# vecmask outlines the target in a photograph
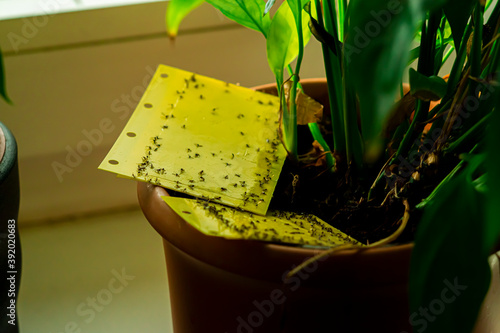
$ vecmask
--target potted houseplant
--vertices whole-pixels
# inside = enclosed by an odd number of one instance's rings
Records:
[[[178,216],[188,219],[183,210],[175,212],[159,198],[168,195],[162,188],[139,183],[139,200],[147,218],[164,238],[172,294],[175,326],[181,332],[195,332],[201,329],[252,332],[322,330],[399,332],[446,331],[471,332],[492,277],[487,259],[494,251],[500,232],[498,208],[500,175],[496,167],[499,157],[495,147],[500,131],[500,120],[495,111],[499,101],[496,79],[500,58],[497,41],[500,6],[497,2],[463,0],[458,6],[450,1],[337,1],[283,1],[273,17],[269,12],[275,1],[227,1],[206,0],[228,17],[249,28],[259,31],[266,37],[269,64],[276,78],[276,91],[281,110],[280,137],[288,158],[273,200],[284,210],[311,208],[313,213],[370,247],[390,243],[394,246],[359,251],[359,245],[350,244],[325,251],[248,241],[232,241],[202,235]],[[302,90],[331,107],[322,121],[298,121],[311,113],[299,103],[301,93],[300,70],[305,44],[312,35],[322,44],[327,81],[324,95],[304,84]],[[182,18],[203,1],[173,1],[167,12],[168,30],[173,37]],[[447,79],[438,76],[441,67],[451,54],[457,55]],[[404,91],[401,77],[410,62],[416,62],[416,69],[409,69],[409,94]],[[485,306],[486,311],[498,308],[498,290],[493,290],[492,305]],[[498,322],[491,322],[480,328],[486,330],[498,329]],[[483,14],[490,5],[493,10],[486,22]],[[291,280],[302,287],[291,291]],[[399,90],[401,99],[395,106],[393,101]],[[218,299],[227,306],[210,306]],[[231,324],[221,324],[222,318],[231,319]],[[236,295],[236,286],[247,286]],[[296,57],[295,67],[288,65]]]
[[[18,216],[20,195],[16,140],[11,132],[4,124],[0,122],[0,243],[1,263],[0,267],[1,271],[1,289],[5,291],[1,299],[2,308],[7,309],[0,323],[0,328],[2,332],[18,332],[17,307],[17,297],[19,289],[21,266],[21,252],[17,221]],[[2,54],[0,49],[0,96],[6,103],[11,103],[6,92],[5,86]]]

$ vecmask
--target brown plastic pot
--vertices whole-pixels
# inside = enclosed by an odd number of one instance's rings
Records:
[[[310,265],[291,279],[285,282],[284,277],[286,273],[307,259],[318,254],[317,250],[246,240],[230,240],[202,234],[177,215],[160,197],[169,195],[164,189],[147,183],[138,183],[138,196],[140,205],[147,219],[163,239],[169,283],[174,331],[180,333],[218,332],[222,333],[331,332],[370,332],[399,333],[410,332],[407,289],[412,244],[393,246],[362,251],[344,251]],[[328,102],[325,80],[316,80],[303,83],[306,93],[323,102]],[[491,318],[479,332],[485,332],[496,324],[497,329],[487,332],[500,332],[497,320],[490,310],[499,310],[498,271],[497,266],[496,287],[492,287],[494,293],[487,296],[498,302],[495,307],[487,306]],[[269,91],[273,86],[261,86],[260,90]]]

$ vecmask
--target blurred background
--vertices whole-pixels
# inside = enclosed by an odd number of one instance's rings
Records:
[[[164,19],[168,1],[106,0],[0,0],[0,45],[3,52],[7,87],[13,106],[0,101],[0,119],[13,131],[18,143],[21,186],[21,204],[19,222],[23,254],[23,268],[18,306],[21,332],[53,333],[72,332],[171,332],[171,321],[166,274],[161,239],[145,219],[137,204],[135,183],[98,170],[97,167],[119,134],[142,95],[158,64],[165,64],[248,87],[274,81],[267,64],[264,38],[258,33],[237,26],[208,5],[203,5],[185,19],[175,44],[166,37]],[[316,41],[312,40],[306,49],[301,78],[322,77],[321,49]]]

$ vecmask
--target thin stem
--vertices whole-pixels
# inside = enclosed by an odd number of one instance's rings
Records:
[[[313,137],[321,146],[325,152],[326,154],[326,159],[328,170],[332,171],[334,170],[332,170],[335,164],[335,160],[333,156],[329,146],[322,136],[320,129],[317,123],[309,123],[308,126]]]
[[[297,159],[298,157],[297,118],[297,106],[295,102],[296,97],[297,85],[299,78],[300,69],[303,57],[303,52],[304,46],[302,24],[302,12],[301,1],[297,1],[297,20],[296,25],[298,37],[298,55],[295,69],[294,74],[292,77],[292,84],[290,92],[290,113],[291,123],[286,126],[290,131],[292,133],[287,133],[287,136],[290,135],[292,141],[290,151],[294,158]]]
[[[448,81],[447,91],[445,95],[446,98],[450,98],[453,96],[456,86],[459,82],[466,56],[467,45],[467,41],[472,31],[472,27],[469,23],[466,28],[462,37],[460,45],[457,51],[457,56],[453,64]]]
[[[466,132],[448,146],[444,151],[445,154],[456,153],[465,145],[471,142],[477,142],[478,137],[481,137],[484,133],[488,123],[491,113],[489,113],[476,123]]]
[[[338,35],[340,42],[344,42],[344,33],[345,17],[345,13],[347,6],[347,0],[339,0],[338,3],[339,8],[338,17]]]
[[[340,63],[340,58],[334,55],[327,46],[322,45],[325,69],[328,85],[328,92],[330,103],[334,146],[334,150],[338,153],[345,153],[345,138],[343,113],[342,90],[342,77]],[[332,17],[331,13],[327,13],[330,6],[325,5],[325,19],[326,25],[323,20],[323,14],[321,10],[321,0],[316,0],[316,5],[318,21],[326,30],[332,24],[328,19]],[[336,34],[336,30],[330,33]],[[341,55],[340,51],[336,53]]]
[[[473,37],[471,54],[470,55],[471,67],[470,75],[474,78],[478,78],[481,73],[481,52],[482,36],[483,18],[482,7],[478,1],[474,10],[474,32]],[[475,81],[471,81],[472,88],[475,88]]]
[[[356,106],[356,98],[346,75],[343,77],[344,95],[344,124],[346,148],[346,154],[349,165],[355,166],[359,171],[363,165],[363,145],[360,133],[358,127],[358,122]]]
[[[442,62],[443,64],[446,63],[446,62],[451,55],[455,49],[455,47],[450,45],[449,49],[446,52],[443,57],[443,61]]]
[[[419,72],[427,76],[434,75],[435,46],[436,42],[436,36],[441,16],[436,13],[430,15],[427,25],[425,21],[422,24],[422,36],[420,48],[420,55],[417,68]],[[407,152],[411,147],[418,134],[416,130],[418,125],[427,119],[429,111],[430,102],[418,100],[414,117],[404,137],[399,146],[396,154],[391,163],[397,160],[401,156],[407,153]]]

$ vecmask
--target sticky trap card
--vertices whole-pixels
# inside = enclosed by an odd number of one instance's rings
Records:
[[[218,236],[230,239],[248,239],[291,244],[324,246],[328,247],[347,244],[363,245],[356,240],[318,218],[312,215],[304,215],[285,212],[270,211],[266,216],[257,215],[202,200],[189,199],[174,197],[163,197],[164,201],[180,216],[199,231],[207,235]]]
[[[274,96],[160,64],[136,109],[119,137],[99,168],[129,178],[152,183],[197,197],[225,204],[262,215],[266,213],[286,155],[278,135],[279,121],[279,98]]]

